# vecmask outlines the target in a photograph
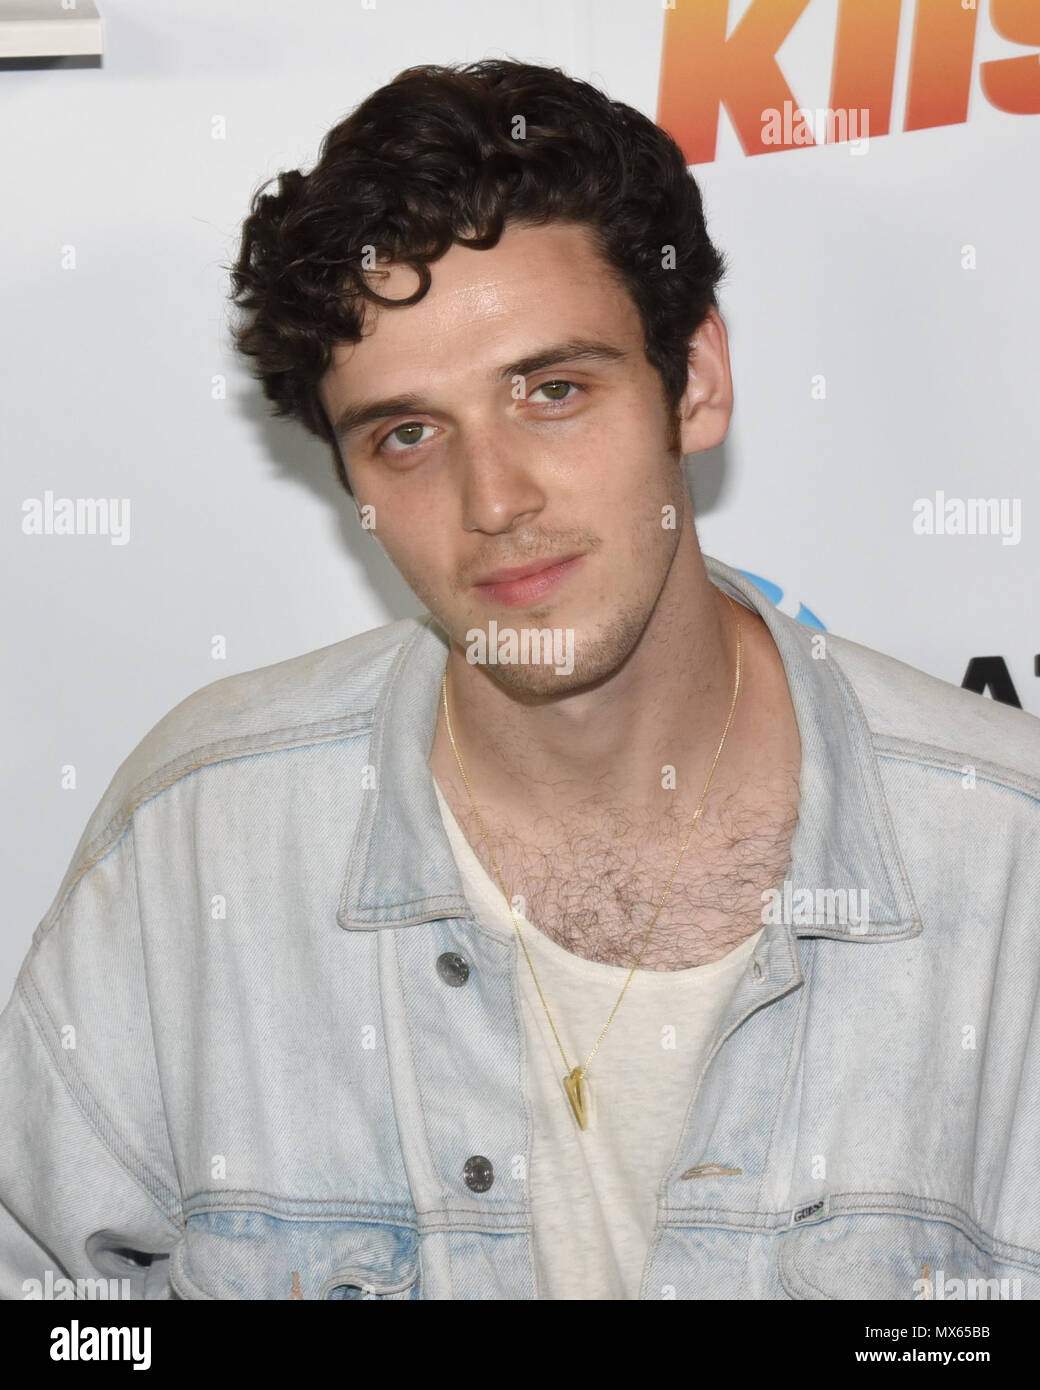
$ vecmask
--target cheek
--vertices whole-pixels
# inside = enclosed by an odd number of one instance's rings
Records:
[[[438,557],[438,529],[435,525],[412,519],[401,514],[400,508],[384,504],[383,508],[377,508],[377,516],[392,516],[392,521],[377,527],[377,534],[388,557],[401,574],[415,588],[413,581],[426,584],[435,576],[443,562],[443,556]]]
[[[408,586],[431,611],[442,613],[458,599],[457,585],[459,568],[458,539],[453,537],[449,529],[433,515],[432,509],[419,516],[395,517],[394,527],[389,528],[383,543],[389,559]]]
[[[433,533],[429,531],[418,533],[411,533],[408,538],[395,541],[395,547],[392,552],[402,573],[435,583],[445,560],[433,541]]]
[[[667,457],[676,428],[675,418],[665,407],[654,386],[647,384],[644,389],[627,393],[614,404],[597,432],[597,439],[605,454],[621,463],[627,460],[630,464],[629,471],[644,474],[659,472],[661,457]]]
[[[570,474],[573,490],[591,510],[604,517],[617,516],[617,528],[626,528],[645,513],[646,505],[658,506],[675,501],[677,469],[681,473],[675,453],[668,450],[668,428],[660,413],[651,413],[644,408],[627,415],[617,414],[583,450],[583,457]]]

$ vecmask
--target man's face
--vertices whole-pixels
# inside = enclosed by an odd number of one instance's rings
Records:
[[[334,427],[344,412],[381,405],[341,436],[340,446],[358,507],[373,507],[376,534],[396,569],[456,643],[465,649],[472,629],[496,627],[573,629],[573,671],[559,676],[551,664],[489,665],[484,669],[505,688],[533,694],[562,693],[607,676],[625,660],[647,625],[679,543],[687,499],[673,417],[666,407],[660,378],[645,358],[639,313],[582,226],[556,223],[538,227],[507,226],[497,247],[478,251],[455,245],[431,266],[432,284],[424,298],[409,307],[372,310],[361,343],[339,345],[319,393]],[[495,586],[481,583],[501,570],[571,559],[573,563],[535,578]],[[407,296],[418,284],[414,272],[397,264],[374,286],[387,297]]]

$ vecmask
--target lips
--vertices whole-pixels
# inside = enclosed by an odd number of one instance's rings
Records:
[[[542,559],[535,560],[525,565],[512,568],[503,568],[496,571],[475,581],[476,586],[481,587],[502,582],[510,582],[528,577],[549,568],[553,568],[577,557],[564,555],[558,558]]]
[[[489,601],[512,607],[529,606],[545,599],[585,558],[579,554],[554,561],[535,561],[525,566],[497,571],[474,585],[476,592]]]

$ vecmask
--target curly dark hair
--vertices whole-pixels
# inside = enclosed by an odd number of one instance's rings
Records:
[[[254,193],[231,278],[233,302],[245,313],[233,330],[235,348],[254,361],[253,371],[276,415],[295,419],[331,446],[339,480],[351,491],[342,455],[317,391],[338,342],[359,342],[366,300],[379,305],[409,305],[423,297],[431,282],[429,265],[457,243],[480,250],[496,245],[506,222],[535,226],[554,220],[588,224],[607,262],[630,293],[644,325],[646,358],[659,374],[667,403],[674,410],[686,384],[689,341],[716,300],[716,288],[729,267],[706,232],[700,191],[675,140],[643,114],[558,69],[507,60],[485,60],[467,65],[411,67],[376,91],[324,136],[315,168],[280,173],[277,194]],[[385,300],[365,276],[374,256],[411,265],[421,280],[409,298]]]

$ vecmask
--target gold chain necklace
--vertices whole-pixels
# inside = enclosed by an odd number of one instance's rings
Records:
[[[740,688],[742,665],[742,631],[737,605],[727,593],[726,597],[734,612],[737,631],[737,653],[734,688],[725,727],[706,780],[694,817],[662,898],[643,940],[641,948],[607,1021],[585,1063],[571,1068],[539,982],[491,847],[483,821],[477,808],[455,739],[448,708],[447,691],[447,666],[442,679],[442,701],[448,734],[474,814],[480,827],[481,837],[506,901],[537,992],[565,1066],[568,1070],[563,1082],[565,1093],[581,1130],[588,1129],[588,1070],[613,1020],[644,953],[650,937],[671,890],[673,882],[701,812],[731,725]]]

